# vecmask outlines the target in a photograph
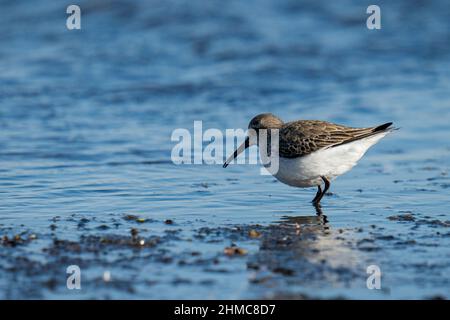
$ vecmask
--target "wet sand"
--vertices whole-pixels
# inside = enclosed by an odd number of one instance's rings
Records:
[[[439,246],[432,241],[437,238],[450,238],[450,222],[410,213],[403,213],[386,218],[394,224],[402,224],[410,232],[402,235],[378,226],[336,228],[326,215],[296,216],[282,216],[279,220],[267,225],[255,224],[234,224],[218,227],[192,227],[171,220],[161,221],[128,215],[98,219],[75,216],[64,219],[55,216],[48,223],[49,233],[35,233],[24,226],[18,229],[2,226],[0,232],[4,235],[1,241],[1,250],[2,298],[106,298],[186,298],[185,294],[189,291],[189,298],[247,298],[276,299],[359,298],[362,291],[365,298],[392,298],[390,276],[387,270],[382,289],[369,291],[366,287],[366,267],[374,261],[393,269],[402,266],[392,261],[388,262],[390,251],[410,250],[419,252],[430,246]],[[404,272],[419,274],[427,271],[427,284],[435,281],[436,287],[431,288],[430,293],[420,298],[446,298],[446,283],[440,275],[440,269],[449,267],[447,260],[445,265],[428,261],[409,263]],[[82,269],[82,290],[70,290],[66,288],[65,266],[76,264]],[[80,237],[70,241],[60,229],[62,225],[70,225],[79,230]],[[427,230],[428,236],[413,237],[414,231],[420,228]]]

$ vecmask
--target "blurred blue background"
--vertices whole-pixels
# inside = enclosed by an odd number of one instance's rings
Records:
[[[194,120],[203,120],[203,128],[246,128],[249,120],[258,113],[271,112],[285,120],[318,119],[362,127],[393,121],[401,130],[385,139],[370,151],[360,165],[333,185],[334,196],[324,199],[324,208],[334,228],[347,228],[377,224],[405,242],[414,238],[418,243],[409,247],[382,245],[383,250],[370,252],[362,261],[383,261],[390,290],[379,294],[365,289],[365,279],[355,283],[356,289],[331,292],[345,297],[382,298],[419,298],[449,294],[450,252],[449,232],[446,225],[417,227],[390,221],[385,217],[408,211],[425,219],[449,220],[450,92],[450,9],[449,1],[376,1],[381,9],[382,30],[368,30],[366,9],[374,1],[300,1],[296,0],[224,1],[209,0],[169,1],[14,1],[0,0],[0,223],[4,234],[13,234],[22,229],[38,233],[42,242],[22,249],[36,255],[42,269],[52,263],[40,250],[55,237],[77,239],[83,234],[101,232],[81,230],[64,218],[76,215],[93,219],[120,218],[123,213],[138,214],[158,220],[173,218],[185,233],[204,226],[255,223],[266,225],[284,215],[310,215],[313,211],[308,202],[314,195],[313,190],[298,190],[273,182],[272,177],[260,176],[258,166],[232,166],[225,171],[219,166],[174,166],[170,159],[172,131],[177,128],[192,129]],[[232,260],[236,267],[231,274],[211,274],[194,268],[186,270],[170,265],[146,265],[161,287],[142,287],[131,293],[108,289],[104,297],[195,298],[209,297],[216,298],[260,297],[269,292],[251,287],[236,289],[236,283],[246,283],[248,275],[244,261]],[[11,271],[10,266],[18,263],[10,248],[1,248],[0,298],[33,297],[102,297],[101,286],[79,293],[49,288],[30,293],[26,289],[31,276]],[[72,3],[81,7],[81,30],[67,30],[66,9]],[[193,283],[173,289],[174,276],[189,278],[212,278],[212,284]],[[127,282],[148,279],[148,275],[122,268],[115,271]],[[329,283],[323,282],[314,293],[328,298]],[[55,231],[49,232],[48,225],[56,215],[63,220]],[[193,246],[180,241],[168,247],[182,251]],[[308,284],[285,286],[296,292],[309,291]],[[148,232],[156,234],[165,232],[167,226],[157,225]],[[124,226],[114,232],[127,234],[130,226],[124,221]],[[207,253],[219,251],[195,244]],[[165,276],[156,274],[163,269],[168,271]]]

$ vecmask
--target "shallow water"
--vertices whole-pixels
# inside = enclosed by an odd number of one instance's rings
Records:
[[[0,299],[33,298],[152,298],[224,298],[360,298],[364,299],[443,298],[450,297],[450,212],[449,197],[450,141],[450,6],[444,1],[381,1],[382,29],[374,32],[365,28],[367,1],[343,1],[338,4],[295,1],[187,1],[78,1],[82,11],[82,31],[68,31],[65,27],[65,6],[55,2],[1,1],[0,15],[0,235],[5,236],[0,243]],[[291,188],[259,174],[259,166],[175,165],[171,162],[171,132],[178,127],[192,130],[194,120],[203,120],[203,128],[245,128],[250,118],[261,112],[272,112],[284,119],[321,119],[353,126],[369,126],[391,121],[400,129],[371,149],[357,167],[332,183],[331,194],[323,199],[323,218],[318,218],[310,202],[316,190]],[[66,289],[66,267],[78,264],[82,271],[82,290]],[[367,266],[375,264],[382,268],[381,290],[366,289]],[[233,244],[246,250],[243,255],[227,256],[223,249]],[[110,271],[110,282],[102,279],[105,272]]]

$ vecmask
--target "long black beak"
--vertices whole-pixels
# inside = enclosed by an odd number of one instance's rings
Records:
[[[237,148],[231,156],[227,159],[223,165],[223,168],[225,168],[241,153],[247,148],[250,146],[250,138],[248,137],[246,137],[245,141]]]

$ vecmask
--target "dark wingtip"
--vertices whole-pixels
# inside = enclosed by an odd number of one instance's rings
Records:
[[[223,164],[223,168],[225,168],[229,165],[226,163],[225,163]]]
[[[389,122],[387,123],[386,123],[376,127],[373,131],[376,132],[385,130],[389,128],[393,123],[394,122]]]

